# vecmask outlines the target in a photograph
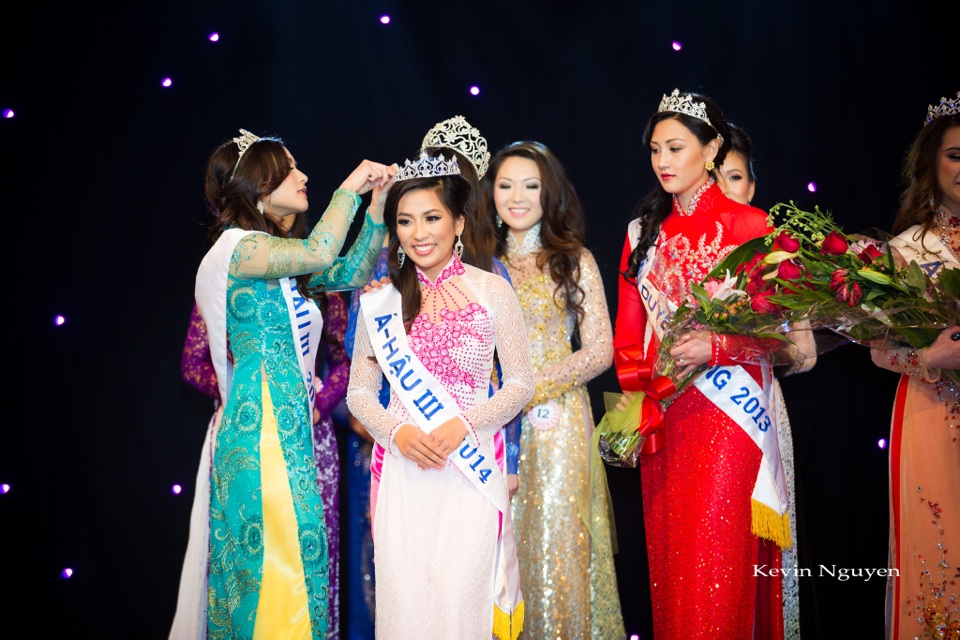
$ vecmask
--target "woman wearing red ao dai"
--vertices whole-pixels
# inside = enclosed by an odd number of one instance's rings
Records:
[[[780,544],[789,544],[788,519],[775,509],[766,511],[752,499],[760,471],[780,464],[779,456],[760,449],[749,434],[693,383],[674,399],[666,411],[662,446],[654,453],[643,452],[640,462],[654,629],[656,638],[782,638],[783,628],[780,579],[754,576],[756,565],[780,568],[780,551],[776,544],[758,537],[758,521],[767,515],[767,535],[776,528]],[[659,111],[650,118],[643,137],[660,184],[640,203],[637,219],[631,221],[621,260],[618,312],[615,329],[615,364],[627,391],[641,389],[646,380],[625,383],[624,374],[640,365],[653,365],[662,336],[663,310],[670,314],[687,298],[690,282],[700,282],[712,267],[741,243],[769,232],[764,211],[728,200],[714,181],[714,167],[721,165],[730,145],[729,127],[718,107],[707,97],[676,92],[663,98]],[[688,371],[701,364],[733,365],[735,337],[694,331],[679,338],[669,354]],[[756,363],[732,368],[762,389],[768,384]]]

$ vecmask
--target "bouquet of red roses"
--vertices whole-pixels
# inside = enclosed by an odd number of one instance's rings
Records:
[[[678,337],[690,331],[711,331],[721,343],[726,357],[741,363],[758,363],[762,357],[775,366],[797,363],[848,342],[868,345],[877,340],[895,340],[919,349],[930,345],[943,328],[960,322],[960,269],[941,269],[936,281],[915,263],[904,260],[879,230],[871,234],[845,234],[828,211],[803,211],[793,204],[778,204],[770,210],[771,233],[746,242],[722,259],[700,283],[690,284],[690,294],[670,321],[648,389],[609,409],[597,428],[598,451],[606,462],[614,466],[635,466],[643,441],[662,426],[662,413],[673,397],[708,367],[702,366],[682,377],[684,370],[668,354]],[[956,370],[943,372],[944,377],[960,385]]]
[[[725,258],[713,272],[729,268],[738,275],[738,284],[748,293],[752,312],[780,318],[792,328],[804,323],[813,329],[827,329],[840,339],[828,344],[829,349],[847,341],[869,346],[876,340],[891,340],[919,349],[931,345],[942,329],[960,321],[960,269],[942,268],[936,278],[923,271],[916,261],[907,261],[891,243],[889,235],[876,230],[870,234],[846,234],[834,221],[831,215],[816,208],[811,212],[801,210],[792,203],[775,205],[770,218],[782,220],[769,235],[746,243]],[[944,374],[960,383],[955,370]]]

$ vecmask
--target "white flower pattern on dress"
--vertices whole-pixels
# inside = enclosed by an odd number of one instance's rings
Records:
[[[689,283],[702,281],[707,275],[712,267],[734,250],[738,245],[724,243],[724,229],[720,222],[715,222],[716,234],[712,239],[707,239],[707,234],[702,234],[697,240],[695,247],[686,236],[678,235],[668,239],[665,233],[661,231],[657,242],[664,250],[668,258],[667,267],[656,271],[663,291],[668,292],[672,300],[686,300],[689,296]]]

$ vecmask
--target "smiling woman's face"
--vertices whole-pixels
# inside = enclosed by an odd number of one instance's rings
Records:
[[[452,214],[446,207],[434,189],[426,188],[408,192],[400,198],[397,208],[397,239],[404,252],[431,281],[435,281],[452,257],[456,236],[462,232],[465,220],[462,216],[455,219]]]
[[[537,162],[529,158],[520,156],[509,156],[503,160],[497,172],[493,190],[493,197],[498,217],[509,227],[516,238],[521,242],[527,231],[539,222],[543,216],[541,201],[542,180]]]

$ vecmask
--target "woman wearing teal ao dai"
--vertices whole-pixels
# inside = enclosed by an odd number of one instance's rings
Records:
[[[324,638],[327,632],[328,566],[327,539],[311,440],[313,380],[322,316],[310,295],[319,288],[350,288],[366,283],[383,241],[382,200],[396,169],[365,160],[343,183],[307,240],[284,238],[279,223],[284,217],[307,211],[306,179],[279,138],[258,138],[242,130],[242,136],[220,146],[209,159],[206,192],[217,219],[210,232],[215,244],[201,264],[197,278],[197,304],[210,332],[211,352],[225,405],[216,436],[210,496],[210,548],[207,624],[208,638]],[[359,237],[345,257],[338,257],[362,194],[372,190],[374,195]],[[311,274],[299,291],[293,277]]]

